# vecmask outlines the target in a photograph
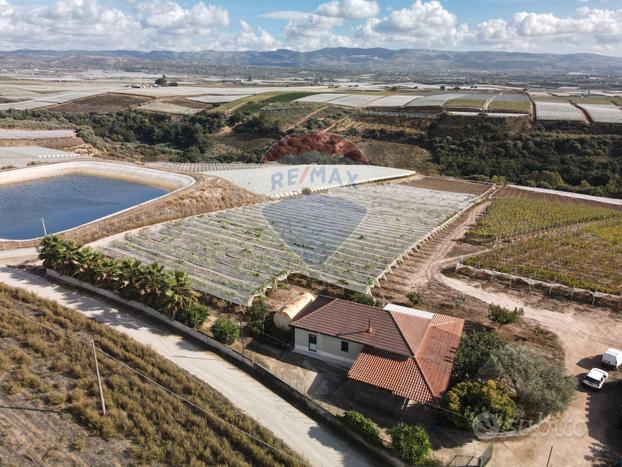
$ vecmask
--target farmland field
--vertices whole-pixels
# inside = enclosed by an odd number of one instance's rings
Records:
[[[49,108],[53,111],[82,113],[93,112],[107,113],[122,111],[137,107],[150,100],[149,98],[137,96],[114,94],[110,93],[93,96],[62,104]]]
[[[592,221],[617,217],[622,219],[622,214],[618,211],[612,209],[582,206],[578,206],[533,198],[498,198],[493,201],[486,211],[485,215],[479,219],[475,228],[468,232],[468,237],[475,238],[505,239],[549,229]]]
[[[323,93],[319,94],[313,94],[303,97],[297,99],[296,101],[302,103],[323,103],[331,101],[340,98],[349,96],[347,94],[335,93]]]
[[[585,122],[586,120],[584,114],[575,106],[569,103],[547,102],[537,101],[535,105],[536,111],[536,119],[543,121],[572,121]]]
[[[452,216],[468,206],[476,199],[474,195],[451,193],[397,185],[384,185],[330,190],[327,194],[310,195],[227,210],[161,225],[126,235],[125,239],[103,246],[102,250],[110,256],[155,261],[169,268],[184,268],[189,274],[195,287],[206,294],[240,305],[249,305],[252,299],[292,274],[297,273],[357,292],[368,293],[393,264]]]
[[[593,122],[598,123],[613,123],[622,124],[622,109],[612,104],[607,105],[585,104],[576,104],[585,111]]]
[[[450,100],[461,99],[469,99],[469,94],[449,93],[446,94],[437,94],[426,96],[412,101],[405,107],[442,107],[446,102]]]
[[[494,99],[489,105],[488,110],[493,112],[497,112],[501,111],[506,112],[510,112],[529,113],[531,110],[531,103],[527,100],[504,100]]]
[[[185,107],[177,105],[171,103],[156,101],[150,101],[138,107],[139,110],[146,111],[179,115],[191,115],[197,113],[200,109]]]
[[[383,96],[377,95],[353,94],[345,97],[339,98],[335,100],[330,101],[330,105],[338,105],[348,107],[352,107],[356,108],[361,107],[368,105]]]
[[[270,103],[261,109],[260,115],[266,118],[277,126],[282,129],[287,129],[293,126],[298,122],[305,119],[305,117],[321,108],[321,104],[317,104],[292,102],[288,102],[284,103]]]
[[[145,346],[111,328],[55,303],[0,284],[0,398],[5,406],[2,417],[3,436],[1,464],[6,465],[190,465],[298,465],[295,454],[271,433],[235,407],[219,393]],[[102,417],[89,339],[94,339],[98,347],[98,360],[107,409],[106,415]],[[184,397],[204,411],[197,410],[163,389],[130,371],[128,367],[138,371],[159,384]],[[259,442],[241,433],[238,429],[251,433]],[[282,452],[271,450],[261,442],[275,447]]]
[[[613,219],[605,220],[582,226],[569,227],[561,231],[553,232],[500,247],[477,256],[467,258],[463,263],[479,268],[484,268],[549,282],[554,282],[574,287],[612,294],[622,294],[622,276],[619,272],[622,268],[622,218],[618,217]]]
[[[482,110],[486,102],[486,99],[480,99],[464,97],[465,98],[452,99],[448,100],[444,105],[446,109],[454,109],[458,108],[461,109],[465,109]]]

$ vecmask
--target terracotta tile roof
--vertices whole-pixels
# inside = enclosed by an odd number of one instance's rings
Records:
[[[307,330],[341,338],[398,354],[408,356],[412,355],[410,347],[389,312],[373,307],[339,299],[335,299],[291,323],[293,327]],[[373,331],[367,332],[370,323]]]
[[[366,346],[354,362],[348,374],[349,378],[389,390],[399,396],[422,403],[436,403],[448,386],[464,324],[463,319],[397,306],[388,306],[386,310],[337,299],[333,299],[293,322],[292,326],[361,343]],[[370,321],[372,333],[367,332]]]
[[[350,379],[386,389],[399,396],[421,403],[433,404],[435,400],[434,395],[425,381],[425,378],[414,358],[399,355],[369,347],[365,347],[359,354],[348,373]]]

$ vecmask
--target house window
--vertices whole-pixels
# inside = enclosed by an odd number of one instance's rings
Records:
[[[309,351],[313,351],[313,352],[317,351],[317,335],[311,334],[309,334],[308,337],[308,347]]]
[[[341,351],[344,352],[349,352],[349,342],[347,341],[341,341]]]

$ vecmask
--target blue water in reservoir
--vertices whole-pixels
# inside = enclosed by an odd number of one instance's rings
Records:
[[[27,239],[43,236],[41,217],[45,219],[48,234],[66,230],[163,195],[167,190],[141,184],[95,176],[69,175],[48,178],[0,187],[0,238],[9,239]]]

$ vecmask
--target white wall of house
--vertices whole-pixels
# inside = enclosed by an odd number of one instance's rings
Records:
[[[309,331],[301,329],[295,328],[295,345],[294,350],[298,353],[334,363],[349,368],[363,348],[362,344],[335,337]],[[317,347],[315,351],[309,350],[309,334],[316,336]],[[347,343],[348,351],[342,350],[342,341]]]

